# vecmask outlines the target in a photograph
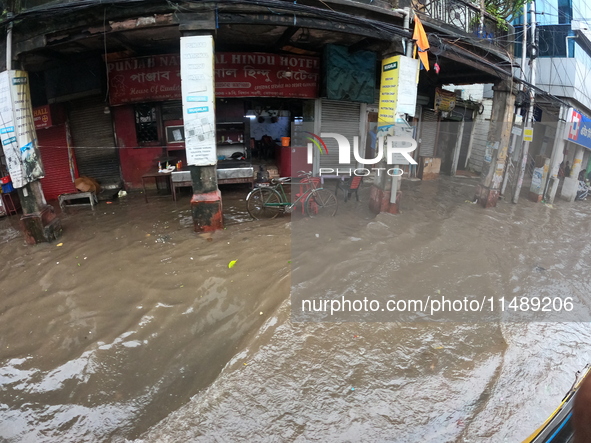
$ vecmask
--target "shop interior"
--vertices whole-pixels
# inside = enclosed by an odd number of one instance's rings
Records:
[[[291,175],[293,157],[291,147],[305,147],[307,143],[300,133],[304,131],[313,131],[314,100],[267,98],[247,99],[219,98],[216,102],[216,110],[217,128],[216,132],[218,165],[218,170],[229,166],[238,159],[245,161],[252,165],[256,173],[261,171],[261,167],[272,176],[276,175],[287,176]],[[298,161],[297,155],[294,161]]]

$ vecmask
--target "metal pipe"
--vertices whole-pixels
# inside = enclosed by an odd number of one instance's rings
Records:
[[[403,24],[404,30],[411,32],[410,31],[410,19],[411,11],[409,7],[405,7],[407,8],[404,8],[404,19]],[[406,48],[405,55],[408,57],[412,57],[413,46],[413,42],[411,38],[407,38],[405,42],[406,46]]]
[[[569,39],[575,39],[575,41],[577,37],[576,35],[572,35],[572,36],[567,35],[565,38],[565,46],[566,58],[569,58],[569,47],[568,42],[569,44]]]
[[[530,83],[535,86],[536,79],[537,57],[537,42],[535,8],[535,0],[532,0],[530,4],[530,27],[532,39],[532,48],[530,60]],[[526,167],[528,162],[529,141],[523,141],[522,157],[518,180],[515,189],[513,199],[513,203],[518,203],[519,197],[521,190]],[[533,116],[535,104],[535,89],[530,87],[530,104],[526,121],[524,125],[524,132],[526,127],[533,127]]]
[[[526,57],[527,53],[527,8],[528,4],[525,2],[523,8],[523,28],[522,43],[521,66],[520,78],[525,81],[525,70],[527,59]],[[521,83],[520,90],[524,91],[524,85],[525,84]]]
[[[7,19],[10,20],[7,27],[6,48],[6,70],[12,70],[12,49],[13,23],[11,19],[13,15],[12,12],[7,12]]]

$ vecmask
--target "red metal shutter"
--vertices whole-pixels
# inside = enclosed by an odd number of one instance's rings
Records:
[[[51,200],[57,199],[60,194],[77,192],[72,180],[69,164],[69,160],[65,125],[60,125],[49,128],[37,130],[37,134],[40,152],[45,171],[45,178],[41,179],[41,183],[46,199]]]

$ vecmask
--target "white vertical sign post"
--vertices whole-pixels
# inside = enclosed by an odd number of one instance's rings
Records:
[[[43,177],[44,173],[38,149],[29,89],[27,72],[21,71],[5,71],[0,73],[0,140],[6,159],[8,169],[14,188],[20,188],[33,181]]]
[[[181,84],[187,164],[198,166],[215,165],[217,161],[215,125],[215,98],[213,36],[195,36],[181,37],[180,59],[181,63]]]

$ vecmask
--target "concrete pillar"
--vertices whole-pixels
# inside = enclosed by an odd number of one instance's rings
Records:
[[[371,187],[370,191],[369,206],[370,210],[375,213],[388,212],[392,214],[398,214],[401,196],[400,185],[400,178],[390,176],[384,171],[393,167],[392,165],[387,165],[384,159],[376,165],[376,168],[380,168],[379,173]]]
[[[191,177],[193,185],[193,194],[190,205],[194,224],[194,230],[197,232],[208,232],[223,229],[223,221],[221,192],[218,188],[217,175],[217,164],[211,165],[192,165],[188,167],[191,173]],[[182,35],[185,37],[194,36],[213,35],[215,27],[213,15],[210,14],[202,20],[195,22],[191,21],[186,23],[181,23],[181,28],[185,29]],[[214,79],[214,73],[211,71],[211,78]]]
[[[532,178],[529,195],[528,196],[531,201],[538,203],[542,201],[545,187],[549,174],[550,159],[542,155],[538,155],[535,160],[535,165]]]
[[[36,244],[51,241],[60,237],[62,233],[62,228],[60,220],[55,213],[53,206],[47,204],[43,194],[40,182],[38,180],[27,184],[17,190],[23,212],[21,219],[21,225],[25,238],[26,244]]]
[[[559,183],[558,173],[560,165],[564,159],[565,138],[564,137],[566,122],[566,118],[568,109],[563,105],[561,105],[553,147],[550,162],[549,182],[547,188],[546,197],[546,201],[550,203],[554,202],[555,197]]]
[[[577,145],[570,175],[569,177],[565,177],[564,180],[561,192],[561,197],[565,200],[571,202],[575,199],[578,188],[578,175],[580,171],[585,148]]]
[[[190,166],[191,177],[193,184],[193,195],[191,201],[191,208],[194,225],[195,232],[205,232],[223,229],[223,222],[221,193],[218,188],[217,177],[217,168],[215,164],[208,166]]]
[[[482,179],[477,189],[475,197],[479,204],[485,208],[496,206],[502,184],[504,170],[507,157],[513,119],[514,96],[511,89],[512,83],[508,80],[502,80],[493,87],[494,92],[492,112],[487,144],[487,150],[483,164],[482,175]]]
[[[459,157],[462,146],[463,134],[465,123],[463,119],[459,124],[457,133],[457,137],[452,157],[452,164],[450,174],[451,176],[455,176],[457,172]]]

